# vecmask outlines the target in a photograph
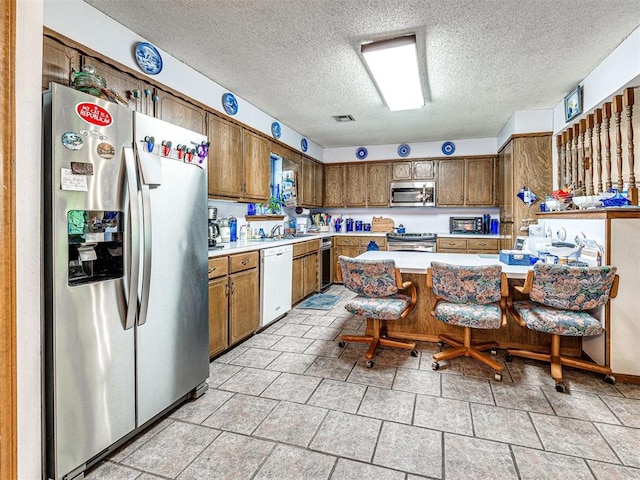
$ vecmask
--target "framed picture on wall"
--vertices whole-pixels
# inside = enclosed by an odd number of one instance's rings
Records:
[[[581,113],[582,113],[582,93],[580,85],[578,85],[564,98],[565,116],[565,121],[567,122]]]

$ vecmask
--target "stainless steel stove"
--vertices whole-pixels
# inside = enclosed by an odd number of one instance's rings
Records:
[[[437,235],[433,233],[387,233],[387,251],[411,251],[432,252],[436,252],[436,241]]]

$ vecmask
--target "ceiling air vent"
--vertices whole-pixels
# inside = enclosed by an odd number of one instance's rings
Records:
[[[350,122],[355,121],[355,118],[351,115],[338,115],[332,117],[338,122]]]

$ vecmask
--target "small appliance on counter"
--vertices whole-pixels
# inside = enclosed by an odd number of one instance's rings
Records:
[[[229,243],[231,240],[231,234],[229,218],[225,217],[218,220],[219,230],[220,228],[221,243]]]
[[[450,217],[450,223],[449,234],[483,234],[485,221],[481,215],[477,217]]]
[[[216,248],[216,244],[221,242],[220,226],[217,223],[217,207],[208,207],[208,245],[209,249]]]

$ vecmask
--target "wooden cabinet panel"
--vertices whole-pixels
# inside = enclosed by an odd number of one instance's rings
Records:
[[[436,251],[439,253],[486,253],[493,254],[498,253],[499,243],[499,239],[485,238],[471,238],[467,239],[461,238],[438,238],[436,242]]]
[[[244,129],[244,153],[243,157],[244,161],[243,167],[244,187],[242,198],[252,200],[257,200],[268,203],[270,196],[271,166],[270,159],[270,143],[265,139]]]
[[[57,41],[48,37],[43,37],[42,79],[42,90],[49,90],[49,83],[52,82],[68,86],[71,84],[71,74],[73,70],[78,71],[80,63],[80,55],[76,50],[68,47]]]
[[[126,100],[129,108],[144,114],[154,116],[154,99],[153,87],[132,76],[121,71],[94,58],[85,56],[82,60],[83,65],[90,65],[96,68],[96,73],[102,76],[105,80],[108,89],[114,92],[124,100]]]
[[[209,356],[212,357],[225,350],[228,346],[228,279],[226,275],[218,279],[210,281],[208,287],[209,328]],[[226,261],[226,257],[220,260]]]
[[[217,278],[221,276],[226,276],[228,273],[228,261],[227,257],[218,257],[216,258],[210,258],[208,261],[208,278],[211,279]]]
[[[337,236],[336,238],[335,236],[335,243],[334,241],[335,246],[354,246],[356,247],[360,245],[359,239],[360,238],[356,237]]]
[[[304,256],[298,258],[294,258],[292,264],[292,303],[294,305],[304,298]]]
[[[436,243],[436,252],[440,253],[452,250],[458,251],[456,252],[460,253],[465,253],[467,248],[467,243],[466,239],[448,238],[437,238]]]
[[[301,198],[300,205],[306,207],[312,207],[316,206],[315,192],[315,176],[316,174],[315,163],[305,158],[302,158],[302,169],[301,184],[299,190],[301,193]]]
[[[229,336],[230,344],[236,343],[256,331],[259,326],[259,283],[258,268],[252,269],[233,274],[229,276],[230,299],[229,302]]]
[[[375,242],[379,249],[380,250],[387,250],[387,242],[386,237],[372,236],[370,237],[359,237],[358,239],[359,241],[360,253],[364,252],[371,241]]]
[[[501,237],[500,242],[500,249],[513,249],[515,241],[514,228],[513,223],[502,223],[501,221],[500,228],[500,233]]]
[[[413,179],[420,180],[433,179],[435,175],[434,162],[433,160],[425,160],[421,161],[413,161]]]
[[[393,162],[392,167],[392,180],[410,180],[412,173],[412,162],[408,161],[400,161],[398,162]]]
[[[207,134],[210,142],[210,146],[208,158],[208,196],[225,197],[240,197],[242,188],[243,136],[242,128],[225,120],[212,115],[208,115],[208,130]]]
[[[344,165],[325,165],[324,169],[325,181],[325,186],[324,207],[344,207]]]
[[[470,206],[490,206],[495,205],[494,188],[495,179],[494,170],[494,158],[483,158],[479,159],[465,159],[465,205]]]
[[[165,121],[202,134],[206,134],[206,114],[205,110],[166,92],[160,90],[156,90],[157,99],[156,106],[156,117]]]
[[[304,257],[304,295],[305,297],[319,290],[318,285],[318,267],[319,255],[317,251]]]
[[[499,154],[498,158],[499,184],[498,191],[499,189],[498,200],[499,198],[500,218],[500,222],[513,222],[513,206],[514,196],[513,173],[513,143],[509,142]]]
[[[499,245],[499,239],[467,239],[467,253],[498,253]]]
[[[322,207],[324,204],[324,164],[317,162],[313,162],[315,167],[314,186],[314,196],[315,200],[313,205],[317,207]]]
[[[365,164],[349,164],[345,166],[345,180],[344,189],[345,203],[346,207],[366,207],[366,196],[367,186],[365,178],[366,178],[366,168]]]
[[[229,269],[230,273],[234,273],[253,268],[257,268],[259,261],[259,255],[257,251],[250,252],[242,253],[231,255],[229,257]]]
[[[464,159],[451,159],[438,162],[438,174],[436,202],[438,206],[464,206],[464,176],[465,166]]]
[[[388,207],[390,191],[389,187],[390,181],[390,168],[388,163],[378,163],[374,164],[366,164],[366,186],[367,198],[366,203],[367,207]]]

